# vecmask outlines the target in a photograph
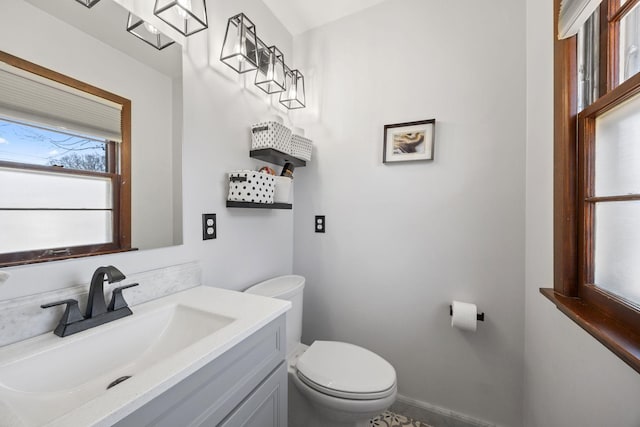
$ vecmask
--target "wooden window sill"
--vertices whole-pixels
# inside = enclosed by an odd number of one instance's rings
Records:
[[[595,338],[640,374],[640,331],[623,324],[579,298],[572,298],[561,295],[550,288],[541,288],[540,292],[556,305],[558,309]]]
[[[45,257],[22,259],[13,260],[9,259],[3,259],[0,253],[0,268],[5,267],[21,266],[22,265],[47,262],[52,261],[72,259],[80,258],[84,257],[104,255],[135,251],[139,248],[126,248],[124,249],[99,249],[89,252],[85,252],[54,257]]]

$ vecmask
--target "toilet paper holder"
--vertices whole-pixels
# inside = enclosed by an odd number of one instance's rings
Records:
[[[477,316],[477,320],[480,321],[484,321],[485,319],[485,314],[484,312],[482,313],[478,313]],[[450,316],[454,315],[453,314],[453,309],[452,305],[449,305],[450,312]]]

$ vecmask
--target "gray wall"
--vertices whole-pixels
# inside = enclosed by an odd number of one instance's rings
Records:
[[[294,117],[316,144],[315,157],[307,168],[296,170],[295,189],[294,271],[307,277],[303,338],[308,343],[318,339],[343,340],[365,346],[389,360],[397,369],[400,394],[505,426],[520,425],[524,316],[524,210],[525,58],[524,1],[476,1],[393,0],[295,37],[295,53],[308,80],[309,107]],[[382,137],[384,124],[437,118],[435,161],[382,165]],[[474,302],[487,314],[487,320],[474,335],[450,328],[448,307],[452,299]],[[313,215],[327,215],[327,234],[313,234]]]
[[[524,424],[528,427],[640,427],[640,407],[637,400],[640,395],[640,375],[557,310],[554,305],[539,293],[539,287],[553,287],[553,43],[552,0],[527,0],[527,135],[526,196],[526,295],[525,376],[524,380],[525,404]]]

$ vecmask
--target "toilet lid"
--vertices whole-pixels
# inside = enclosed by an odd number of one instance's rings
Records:
[[[322,392],[336,396],[358,399],[375,399],[387,396],[393,392],[396,381],[396,374],[394,368],[384,359],[371,351],[355,345],[341,342],[327,341],[316,341],[300,357],[296,365],[300,379],[308,385]]]

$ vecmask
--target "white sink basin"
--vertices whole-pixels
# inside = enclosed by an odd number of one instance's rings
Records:
[[[133,307],[133,315],[62,339],[50,333],[0,349],[0,415],[0,427],[53,425],[68,426],[110,425],[127,415],[218,356],[288,309],[288,303],[231,291],[205,287],[199,287]],[[131,376],[127,380],[107,389],[114,380]]]
[[[229,324],[234,319],[205,312],[182,305],[172,305],[132,318],[128,322],[112,323],[110,327],[96,328],[95,332],[74,340],[60,339],[57,346],[51,346],[38,353],[26,355],[22,358],[0,367],[0,384],[5,387],[23,393],[64,393],[64,400],[68,399],[70,394],[83,394],[80,398],[88,400],[86,393],[101,393],[111,381],[123,375],[132,375],[178,351]]]

